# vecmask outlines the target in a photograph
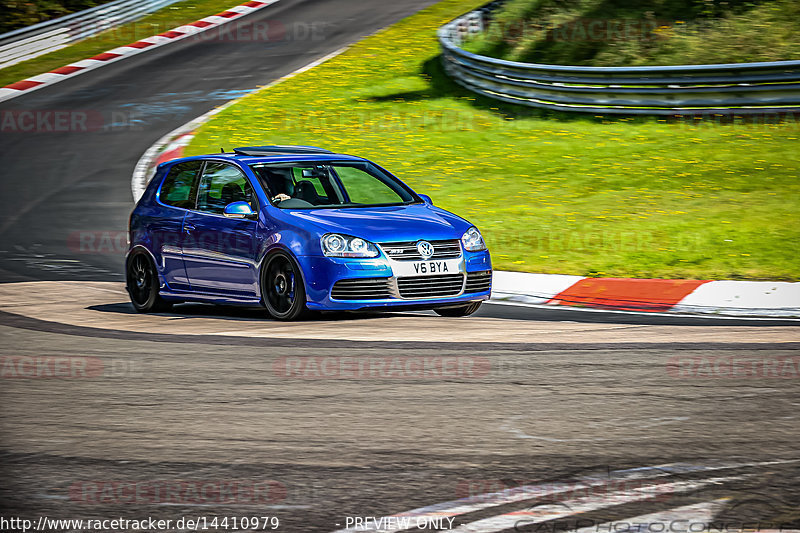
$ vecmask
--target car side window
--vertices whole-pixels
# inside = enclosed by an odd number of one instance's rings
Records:
[[[327,174],[319,175],[311,174],[310,169],[306,169],[299,167],[292,168],[295,185],[300,182],[305,180],[312,184],[317,194],[321,196],[326,196],[327,194],[320,178],[323,176],[327,179]]]
[[[199,170],[202,165],[202,161],[196,160],[176,164],[170,170],[163,182],[159,194],[159,199],[163,204],[186,209],[193,209],[197,188],[196,178]]]
[[[239,201],[244,201],[250,204],[251,208],[255,211],[257,210],[257,203],[254,191],[243,173],[236,167],[225,163],[217,162],[207,162],[201,177],[197,202],[197,210],[221,215],[228,204]]]

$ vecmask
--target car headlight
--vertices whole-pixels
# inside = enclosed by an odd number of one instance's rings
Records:
[[[486,250],[487,248],[482,236],[478,229],[475,226],[471,227],[462,235],[461,240],[465,249],[465,250],[473,252]]]
[[[366,258],[378,257],[379,252],[375,245],[363,239],[346,235],[333,233],[324,235],[321,239],[321,244],[323,252],[325,256],[334,257]]]

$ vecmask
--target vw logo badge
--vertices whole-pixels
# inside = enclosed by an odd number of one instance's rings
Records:
[[[417,243],[417,249],[422,258],[427,260],[434,255],[434,248],[432,244],[424,240]]]

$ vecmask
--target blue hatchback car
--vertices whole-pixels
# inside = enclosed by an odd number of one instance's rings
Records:
[[[442,316],[464,316],[475,312],[491,294],[491,258],[479,230],[469,222],[432,204],[429,197],[418,194],[386,170],[363,158],[335,153],[319,148],[295,146],[238,147],[234,152],[178,159],[161,164],[131,215],[129,227],[130,244],[126,259],[127,289],[137,312],[164,311],[176,302],[199,301],[221,304],[262,305],[278,320],[293,320],[310,311],[335,311],[373,309],[432,309]]]

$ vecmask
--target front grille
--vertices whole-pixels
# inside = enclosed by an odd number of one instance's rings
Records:
[[[358,278],[356,279],[348,279],[337,281],[334,285],[331,292],[331,298],[338,300],[363,300],[386,299],[391,298],[390,287],[389,282],[390,278]]]
[[[401,261],[408,260],[423,260],[417,249],[417,243],[420,241],[406,241],[402,242],[381,243],[380,246],[388,257],[392,259]],[[434,240],[429,242],[434,246],[434,254],[430,259],[444,259],[457,258],[461,256],[461,246],[459,240]]]
[[[473,293],[489,291],[491,289],[492,275],[492,270],[487,271],[471,272],[467,274],[465,293]]]
[[[427,276],[398,278],[397,283],[400,296],[404,298],[430,298],[456,296],[461,293],[463,285],[464,277],[461,273],[454,275],[447,275]]]

